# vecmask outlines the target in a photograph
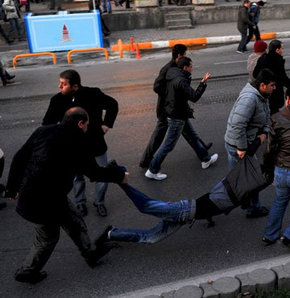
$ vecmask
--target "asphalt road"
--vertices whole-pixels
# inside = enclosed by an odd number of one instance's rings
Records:
[[[153,245],[141,245],[122,243],[120,248],[114,250],[101,261],[99,266],[93,270],[88,268],[70,239],[63,232],[57,246],[45,269],[48,273],[48,278],[40,284],[34,286],[17,283],[13,279],[13,274],[27,253],[33,240],[32,225],[19,217],[15,212],[15,202],[8,202],[8,208],[1,210],[0,241],[0,297],[105,297],[200,275],[206,273],[273,257],[290,254],[288,250],[278,244],[271,247],[264,246],[261,241],[266,218],[256,219],[246,219],[244,210],[237,209],[227,216],[222,215],[215,218],[216,226],[208,229],[206,221],[197,221],[191,229],[186,225],[172,237]],[[144,177],[144,171],[138,167],[140,157],[155,124],[155,109],[156,97],[151,90],[150,84],[161,66],[168,60],[165,54],[142,61],[126,61],[119,63],[78,66],[85,85],[98,85],[103,87],[105,91],[119,101],[120,111],[115,126],[107,135],[109,147],[108,156],[127,166],[131,174],[131,184],[153,197],[163,200],[175,201],[180,199],[197,198],[211,189],[227,173],[227,164],[223,138],[227,117],[235,99],[247,80],[247,76],[237,75],[245,72],[245,62],[228,63],[232,57],[245,60],[245,56],[231,56],[232,50],[229,46],[216,49],[209,49],[189,53],[195,62],[194,77],[198,78],[206,71],[210,71],[216,76],[233,76],[211,80],[204,96],[195,107],[195,126],[204,140],[215,142],[211,151],[219,153],[219,161],[209,169],[202,170],[199,160],[182,138],[176,148],[164,162],[162,170],[169,175],[167,180],[161,182],[150,181]],[[6,155],[6,166],[3,179],[5,181],[12,156],[32,132],[40,123],[48,104],[49,96],[57,89],[52,85],[57,83],[57,73],[62,69],[44,68],[46,69],[26,68],[17,72],[18,85],[8,87],[11,93],[1,99],[0,126],[1,146]],[[97,218],[91,199],[88,203],[89,213],[86,219],[92,239],[108,224],[120,227],[148,228],[157,223],[157,219],[139,213],[117,185],[110,185],[107,196],[108,218]],[[274,195],[273,188],[271,186],[260,195],[264,205],[270,206]],[[87,195],[89,199],[93,191],[93,185],[88,182]],[[193,80],[193,87],[199,84]]]

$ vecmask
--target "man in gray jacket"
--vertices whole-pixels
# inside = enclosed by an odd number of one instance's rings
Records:
[[[228,166],[231,171],[240,159],[244,158],[248,146],[257,138],[259,138],[261,143],[265,142],[269,129],[270,111],[268,103],[268,98],[275,88],[275,76],[269,69],[263,69],[259,74],[256,80],[253,84],[247,83],[245,87],[243,88],[230,113],[227,123],[227,128],[225,136],[225,146],[228,156]],[[265,216],[269,213],[266,208],[261,206],[257,192],[257,195],[252,198],[251,206],[248,208],[247,217],[256,217]]]

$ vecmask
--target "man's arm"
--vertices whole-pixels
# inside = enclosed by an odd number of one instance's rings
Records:
[[[58,94],[51,98],[51,99],[46,113],[43,119],[42,124],[43,125],[55,124],[62,121],[63,116],[63,112],[58,105],[58,100],[60,100],[59,95],[60,94]]]
[[[172,63],[173,62],[169,62],[163,67],[162,68],[159,73],[158,77],[155,79],[153,87],[154,92],[158,94],[159,95],[164,95],[166,88],[166,82],[165,77],[168,70],[171,67]]]

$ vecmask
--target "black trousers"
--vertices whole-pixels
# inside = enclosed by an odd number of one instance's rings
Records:
[[[249,26],[249,33],[248,35],[246,44],[250,42],[253,37],[254,34],[257,42],[257,40],[261,40],[260,33],[258,26],[259,25],[256,25],[256,29],[252,29],[254,28],[251,26]]]

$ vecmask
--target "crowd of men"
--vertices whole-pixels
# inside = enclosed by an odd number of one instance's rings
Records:
[[[282,55],[283,45],[279,40],[273,40],[269,45],[269,52],[259,55],[255,65],[250,61],[252,71],[249,81],[241,91],[229,115],[224,139],[228,160],[229,173],[210,191],[199,198],[174,202],[152,199],[128,184],[129,174],[126,168],[115,163],[107,161],[105,135],[113,126],[118,113],[118,104],[115,99],[103,93],[100,89],[82,86],[80,76],[77,71],[71,69],[61,72],[59,80],[59,93],[52,97],[41,125],[14,156],[9,172],[5,195],[12,200],[17,200],[16,212],[34,225],[36,236],[30,251],[15,275],[16,280],[22,282],[37,283],[47,277],[46,272],[42,270],[58,242],[61,227],[77,246],[88,265],[94,268],[101,257],[105,255],[112,247],[112,241],[123,241],[141,243],[155,243],[175,232],[186,223],[190,224],[199,219],[207,219],[223,213],[227,214],[238,206],[247,209],[247,218],[267,216],[270,211],[261,205],[258,192],[268,186],[274,180],[276,196],[268,218],[263,241],[270,245],[280,238],[283,218],[290,196],[290,81],[286,74]],[[194,151],[201,162],[201,167],[204,171],[218,160],[218,153],[208,154],[213,143],[205,143],[193,127],[193,112],[188,103],[198,101],[205,91],[211,73],[204,74],[196,90],[191,87],[191,75],[193,64],[190,58],[186,56],[187,47],[179,43],[173,47],[171,61],[162,68],[154,83],[154,91],[158,94],[157,113],[157,124],[141,159],[139,166],[146,169],[145,177],[154,180],[162,180],[168,177],[159,171],[167,155],[174,149],[181,134]],[[124,229],[108,226],[94,242],[90,240],[83,216],[87,215],[84,174],[95,184],[94,206],[100,216],[108,216],[104,201],[108,183],[113,182],[118,184],[141,212],[161,218],[157,226],[148,230]],[[255,154],[256,150],[264,142],[268,143],[262,168]],[[290,245],[290,227],[284,232],[282,241],[286,245]],[[68,198],[68,194],[73,187],[76,207]],[[265,46],[259,39],[255,48],[260,51],[264,50]],[[284,97],[284,87],[288,88]],[[282,102],[280,96],[287,99]]]

